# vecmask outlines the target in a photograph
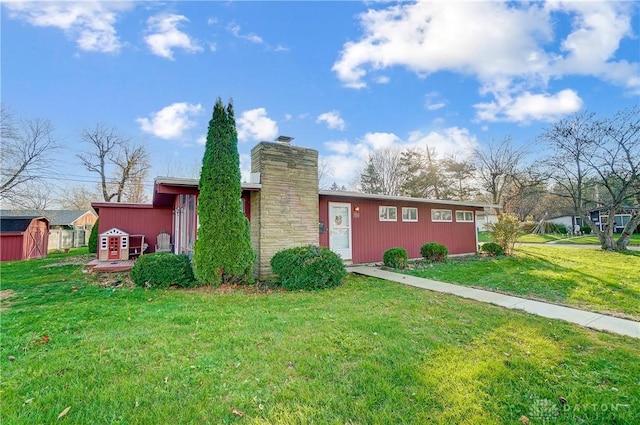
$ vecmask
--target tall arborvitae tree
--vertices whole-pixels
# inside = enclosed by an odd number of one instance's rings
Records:
[[[241,209],[241,180],[237,142],[237,134],[232,103],[225,109],[223,102],[218,97],[209,126],[199,185],[198,212],[200,225],[195,246],[194,261],[194,269],[196,277],[203,284],[218,285],[222,282],[243,283],[251,281],[255,254],[251,246],[249,224]]]

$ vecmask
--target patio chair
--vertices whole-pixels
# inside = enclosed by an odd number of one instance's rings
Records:
[[[157,243],[155,249],[156,252],[172,252],[172,245],[170,242],[170,234],[165,231],[162,231],[157,237]]]

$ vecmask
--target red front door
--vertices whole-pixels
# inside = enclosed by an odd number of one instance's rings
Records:
[[[120,237],[116,236],[110,236],[108,240],[108,249],[109,247],[108,255],[108,259],[114,259],[116,260],[120,258]]]

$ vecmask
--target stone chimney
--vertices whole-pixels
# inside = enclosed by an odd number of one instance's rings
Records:
[[[260,278],[271,274],[270,260],[276,252],[286,248],[311,244],[319,245],[318,220],[319,203],[318,194],[318,152],[314,149],[290,145],[292,137],[280,136],[273,142],[261,142],[251,150],[251,173],[260,173],[261,190],[251,194],[251,235],[253,247],[257,254],[256,275]]]

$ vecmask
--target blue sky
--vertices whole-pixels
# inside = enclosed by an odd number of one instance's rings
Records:
[[[88,184],[96,179],[83,172],[74,154],[81,149],[80,132],[101,122],[146,145],[152,156],[150,179],[181,167],[188,175],[201,161],[207,127],[216,97],[234,100],[243,172],[248,173],[250,149],[260,140],[274,140],[279,134],[294,137],[294,144],[315,148],[330,172],[324,183],[335,181],[350,187],[370,152],[381,149],[435,147],[439,154],[465,156],[472,148],[509,136],[535,153],[544,149],[534,139],[549,122],[585,109],[606,116],[640,101],[640,16],[637,2],[518,2],[474,1],[452,2],[276,2],[272,1],[178,2],[4,2],[2,6],[1,94],[3,105],[18,117],[51,119],[64,146],[65,166],[56,180],[58,185]]]

